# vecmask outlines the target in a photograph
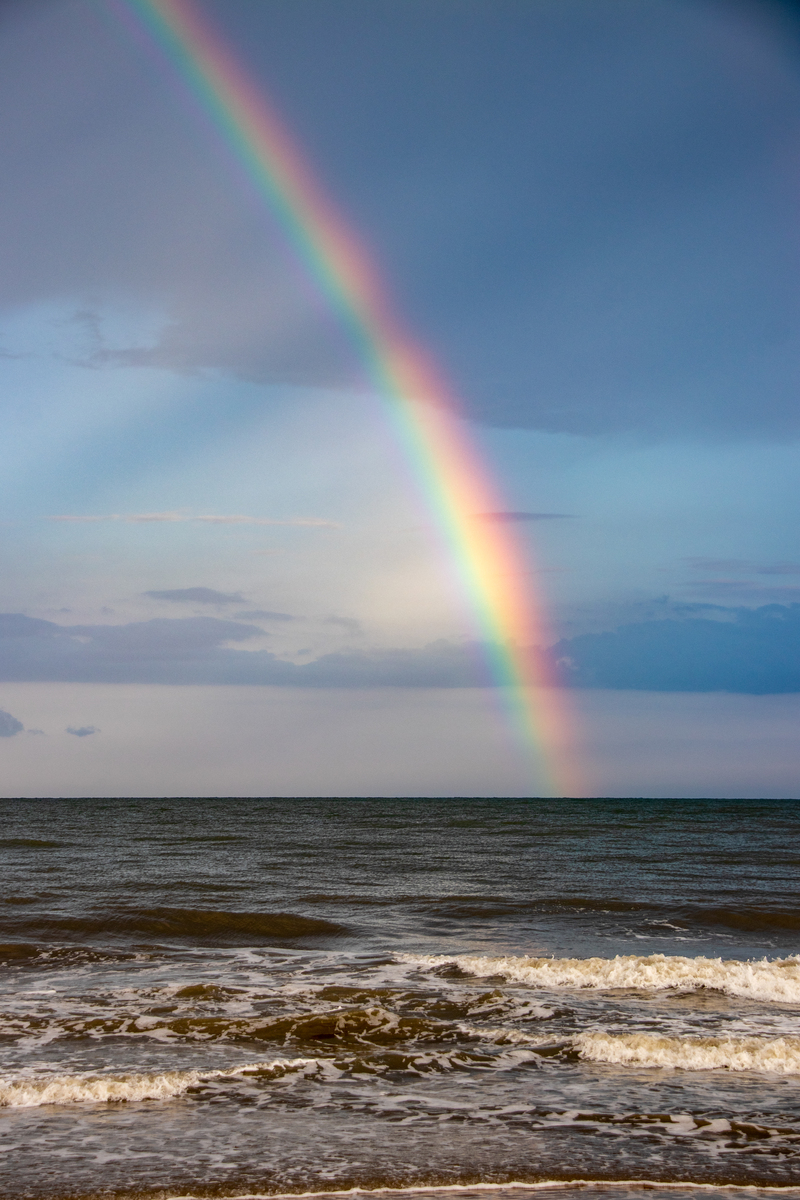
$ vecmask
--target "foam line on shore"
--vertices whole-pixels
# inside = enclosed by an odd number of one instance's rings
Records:
[[[800,1185],[771,1185],[697,1182],[688,1180],[668,1181],[636,1179],[595,1180],[581,1178],[568,1180],[550,1180],[530,1182],[515,1181],[506,1183],[484,1182],[469,1184],[436,1185],[399,1188],[386,1187],[287,1193],[245,1193],[228,1196],[225,1200],[325,1200],[329,1197],[334,1198],[366,1196],[417,1196],[431,1193],[467,1195],[472,1192],[501,1193],[505,1191],[526,1192],[552,1190],[587,1189],[602,1191],[618,1187],[639,1188],[646,1192],[658,1189],[675,1191],[689,1189],[699,1192],[723,1192],[756,1196],[761,1194],[800,1195]],[[205,1200],[192,1194],[168,1194],[164,1200]]]

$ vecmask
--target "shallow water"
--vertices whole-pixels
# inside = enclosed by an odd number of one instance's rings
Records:
[[[1,802],[0,1009],[0,1195],[4,1197],[251,1195],[391,1188],[433,1198],[430,1187],[461,1185],[461,1200],[491,1194],[507,1200],[552,1196],[731,1195],[731,1188],[800,1188],[800,804],[768,801],[229,800],[9,801]]]

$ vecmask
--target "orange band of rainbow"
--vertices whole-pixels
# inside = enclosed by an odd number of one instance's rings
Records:
[[[504,506],[486,468],[470,439],[458,404],[420,348],[402,330],[371,261],[324,194],[305,159],[267,101],[190,0],[110,0],[121,16],[133,16],[189,87],[277,219],[326,302],[348,332],[373,385],[385,401],[391,421],[416,481],[444,538],[489,655],[492,674],[523,744],[534,753],[539,794],[578,795],[570,761],[571,721],[567,716],[566,698],[538,649],[549,642],[543,611],[512,529],[505,523],[478,519],[480,514],[501,512]]]

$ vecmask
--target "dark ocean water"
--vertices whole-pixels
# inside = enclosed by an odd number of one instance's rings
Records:
[[[730,1195],[733,1187],[800,1189],[800,803],[784,801],[314,800],[25,800],[0,802],[0,1045],[0,1197],[234,1196],[392,1188],[428,1194],[431,1188],[461,1186],[460,1197],[543,1197],[585,1192],[614,1197]]]

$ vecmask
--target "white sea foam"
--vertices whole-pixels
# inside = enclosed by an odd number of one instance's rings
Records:
[[[608,959],[599,957],[583,959],[532,958],[516,956],[493,957],[473,955],[455,955],[451,956],[402,954],[397,956],[400,961],[425,967],[434,967],[452,964],[469,974],[482,977],[501,975],[510,981],[544,988],[629,989],[656,991],[671,989],[689,990],[704,988],[719,990],[733,996],[773,1002],[800,1003],[800,957],[745,962],[699,957],[669,956],[658,954],[648,956],[626,955]]]
[[[612,1194],[621,1187],[640,1190],[645,1196],[654,1191],[679,1191],[690,1190],[699,1194],[706,1192],[724,1192],[748,1197],[773,1194],[793,1196],[800,1194],[798,1185],[738,1184],[698,1182],[691,1180],[658,1181],[650,1179],[623,1179],[607,1181],[576,1178],[565,1180],[542,1180],[533,1182],[513,1181],[507,1183],[477,1182],[470,1184],[420,1185],[416,1187],[377,1187],[372,1189],[356,1187],[343,1190],[315,1191],[287,1193],[242,1193],[232,1196],[230,1200],[323,1200],[365,1196],[424,1197],[431,1194],[469,1197],[476,1192],[500,1195],[560,1191],[596,1192],[602,1195]],[[194,1194],[168,1194],[167,1200],[202,1200]]]
[[[232,1068],[208,1071],[170,1071],[159,1073],[79,1074],[53,1076],[34,1076],[0,1080],[0,1107],[35,1107],[54,1104],[124,1102],[168,1099],[176,1097],[202,1082],[253,1073],[274,1072],[280,1074],[318,1065],[317,1059],[300,1058],[296,1059],[280,1059],[242,1064]]]
[[[480,1041],[493,1043],[501,1046],[530,1045],[538,1045],[542,1040],[541,1034],[535,1036],[524,1031],[513,1027],[480,1027],[465,1023],[459,1023],[457,1027],[460,1033]]]
[[[718,1069],[789,1075],[800,1074],[800,1037],[702,1037],[680,1038],[641,1033],[629,1034],[615,1034],[600,1032],[587,1032],[576,1037],[573,1042],[583,1058],[591,1061],[637,1067],[661,1067],[696,1071]]]

